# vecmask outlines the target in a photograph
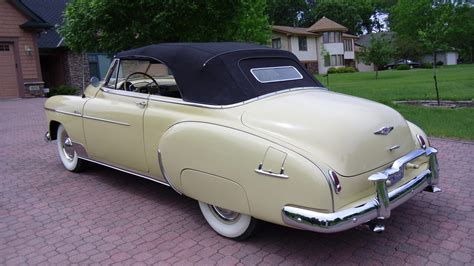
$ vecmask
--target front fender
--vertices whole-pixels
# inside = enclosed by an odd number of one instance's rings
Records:
[[[325,177],[321,170],[304,157],[275,143],[255,135],[236,129],[209,123],[199,122],[182,122],[173,126],[165,133],[161,139],[159,147],[162,157],[162,165],[169,180],[176,189],[193,198],[210,204],[251,215],[256,218],[283,225],[281,214],[282,208],[286,205],[292,205],[303,206],[324,212],[332,211],[332,195]],[[273,171],[275,175],[262,174],[257,171],[261,163],[263,170]],[[284,174],[279,175],[282,169]]]
[[[77,96],[53,96],[45,102],[45,107],[48,129],[50,132],[52,141],[56,139],[56,131],[59,124],[63,125],[68,133],[69,137],[75,142],[84,145],[85,142],[82,119],[82,115],[83,107],[87,99]]]

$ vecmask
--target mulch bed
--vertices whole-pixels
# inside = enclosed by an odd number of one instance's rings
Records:
[[[398,104],[402,104],[420,106],[426,107],[445,108],[449,109],[462,108],[473,108],[474,106],[474,102],[472,101],[451,101],[441,100],[439,106],[437,101],[435,100],[408,100],[406,101],[394,101],[394,103]]]

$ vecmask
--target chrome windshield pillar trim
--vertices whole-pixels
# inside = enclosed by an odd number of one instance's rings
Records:
[[[395,161],[390,169],[395,168],[400,168],[410,161],[415,159],[423,155],[429,156],[430,164],[429,169],[422,171],[419,175],[395,189],[387,193],[387,188],[386,181],[389,177],[385,172],[380,172],[370,176],[368,181],[376,182],[376,186],[377,196],[358,206],[331,213],[325,213],[319,212],[302,207],[289,205],[284,206],[282,210],[282,219],[285,224],[300,229],[323,233],[331,233],[343,231],[368,222],[377,218],[388,218],[392,210],[408,200],[431,185],[437,172],[432,170],[437,169],[437,164],[433,157],[436,157],[437,150],[433,148],[429,147],[426,149],[416,150],[406,155]]]
[[[83,117],[84,119],[88,119],[98,121],[110,123],[120,125],[126,126],[130,126],[130,124],[123,122],[112,120],[101,118],[85,115]]]
[[[176,188],[170,180],[167,174],[163,164],[161,151],[159,149],[158,152],[158,159],[160,170],[163,176],[170,187],[176,192],[181,195],[184,194]]]

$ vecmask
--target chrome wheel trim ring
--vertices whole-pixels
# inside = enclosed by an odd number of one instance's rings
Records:
[[[232,223],[233,222],[237,221],[240,216],[240,213],[236,212],[223,208],[218,207],[213,205],[209,205],[210,208],[216,217],[226,222]]]

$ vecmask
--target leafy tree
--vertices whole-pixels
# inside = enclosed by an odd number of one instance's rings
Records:
[[[347,27],[350,34],[362,34],[364,31],[369,32],[376,28],[381,28],[377,21],[372,19],[374,15],[376,15],[379,10],[382,10],[383,4],[381,0],[359,0],[355,1],[347,0],[341,0],[337,1],[317,1],[314,6],[314,7],[309,10],[309,15],[304,17],[306,19],[303,23],[306,27],[311,25],[324,16],[325,16]]]
[[[301,26],[304,20],[304,16],[308,14],[308,13],[311,8],[311,3],[306,0],[267,0],[267,11],[269,18],[269,20],[272,25],[277,25],[292,26],[296,27]]]
[[[362,48],[358,56],[358,60],[362,61],[365,64],[374,64],[376,75],[376,79],[378,79],[378,74],[379,68],[387,64],[392,60],[393,54],[393,49],[390,41],[385,38],[381,36],[372,35],[370,42],[370,46]]]
[[[271,34],[266,15],[266,0],[173,0],[163,1],[147,0],[133,1],[111,0],[71,0],[67,6],[65,13],[65,21],[59,32],[65,37],[66,44],[74,51],[100,51],[113,53],[118,51],[142,46],[154,43],[167,42],[237,41],[246,41],[260,43],[267,43]]]
[[[438,51],[443,51],[450,50],[454,47],[459,47],[458,37],[463,36],[468,39],[465,43],[469,43],[468,40],[474,38],[468,33],[472,31],[472,21],[465,21],[469,15],[469,7],[461,1],[435,0],[418,0],[414,1],[408,0],[401,0],[391,9],[390,22],[391,28],[399,34],[403,38],[407,38],[412,40],[422,47],[424,51],[433,55],[433,75],[438,104],[440,102],[436,71],[436,57]]]
[[[393,39],[393,43],[392,44],[394,48],[394,58],[399,59],[408,59],[412,60],[419,61],[423,52],[422,46],[417,40],[412,37],[395,35]]]

